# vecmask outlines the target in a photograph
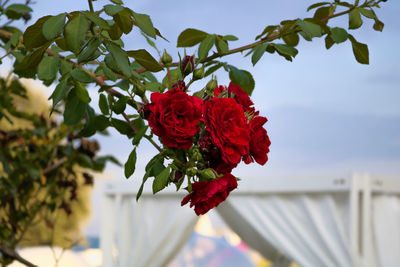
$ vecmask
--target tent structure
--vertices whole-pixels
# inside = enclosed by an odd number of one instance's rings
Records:
[[[216,210],[224,220],[248,245],[257,250],[277,266],[288,266],[292,260],[303,266],[317,267],[324,266],[366,266],[400,266],[400,179],[379,177],[368,175],[355,175],[346,178],[317,178],[275,179],[269,178],[254,180],[239,186]],[[101,236],[100,245],[102,250],[104,267],[119,266],[123,267],[132,266],[166,266],[188,240],[198,218],[189,207],[180,207],[180,202],[185,194],[171,191],[164,192],[154,195],[146,190],[138,204],[135,199],[137,189],[126,183],[108,183],[103,196]]]

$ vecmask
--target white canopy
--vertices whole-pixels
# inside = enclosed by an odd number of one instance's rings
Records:
[[[249,245],[280,266],[287,266],[292,259],[302,266],[388,266],[400,266],[400,179],[378,177],[366,175],[354,175],[348,178],[334,179],[315,178],[275,179],[254,180],[241,185],[216,209],[226,223]],[[180,202],[184,194],[171,191],[163,192],[154,196],[146,190],[137,204],[135,198],[137,189],[126,183],[109,183],[104,193],[101,239],[104,267],[117,266],[165,266],[176,254],[188,239],[198,218],[193,211],[186,206],[180,208]]]

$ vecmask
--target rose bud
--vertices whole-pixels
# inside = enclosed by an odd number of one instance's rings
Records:
[[[184,175],[181,171],[177,170],[174,172],[173,181],[174,183],[178,183],[184,176]]]
[[[207,84],[206,87],[207,91],[212,91],[219,86],[218,85],[218,84],[216,80],[215,79],[211,79]]]
[[[162,63],[166,66],[169,66],[170,65],[172,61],[172,57],[168,54],[166,50],[164,48],[164,52],[161,59]]]
[[[202,68],[196,69],[193,73],[193,79],[196,80],[202,79],[204,76],[204,65]]]
[[[194,63],[194,56],[189,56],[187,54],[181,62],[180,67],[183,75],[185,76],[193,72],[195,64]]]
[[[203,178],[208,179],[214,179],[218,178],[218,175],[214,169],[210,168],[206,169],[205,169],[200,172],[200,176]]]
[[[196,175],[197,171],[195,168],[189,168],[186,170],[186,174],[190,177],[192,177]]]

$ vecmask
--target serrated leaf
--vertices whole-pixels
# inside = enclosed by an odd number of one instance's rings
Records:
[[[128,8],[124,8],[124,9],[113,16],[114,19],[123,33],[127,34],[130,32],[131,32],[133,25],[132,13],[131,12]]]
[[[360,14],[360,10],[357,8],[358,9],[353,9],[349,14],[349,24],[348,28],[351,29],[355,29],[360,28],[363,22]]]
[[[68,83],[68,79],[63,79],[65,80],[60,81],[53,92],[49,98],[50,99],[52,99],[52,107],[54,110],[54,108],[64,97],[68,90],[71,86]]]
[[[153,72],[157,72],[163,70],[163,68],[151,54],[144,49],[138,49],[140,50],[135,50],[127,51],[127,53],[129,57],[133,57],[138,63],[148,70]]]
[[[154,38],[156,38],[156,31],[149,16],[145,14],[142,14],[133,12],[133,15],[138,27],[145,33],[150,36]]]
[[[373,10],[371,9],[360,8],[359,10],[363,16],[364,16],[371,19],[376,19],[376,16]]]
[[[63,31],[65,23],[66,14],[64,13],[51,17],[43,24],[42,31],[43,36],[48,40],[50,40],[54,39],[60,35]]]
[[[51,80],[55,79],[56,76],[59,68],[59,58],[57,57],[52,57],[48,56],[50,57],[44,57],[38,66],[37,74],[39,79],[42,80]]]
[[[113,16],[124,9],[125,8],[119,5],[105,5],[104,8],[104,10],[108,15]]]
[[[126,178],[128,178],[134,173],[135,169],[136,162],[137,158],[136,152],[136,148],[134,148],[130,154],[127,161],[124,166],[124,173]]]
[[[307,9],[307,11],[311,11],[310,10],[321,6],[331,4],[328,2],[319,2],[321,3],[317,3],[310,5]]]
[[[351,35],[349,35],[349,38],[351,42],[354,55],[357,61],[362,64],[369,64],[369,52],[368,47],[367,45],[356,41],[356,39]]]
[[[93,80],[91,76],[86,72],[80,69],[73,69],[70,74],[71,74],[72,78],[80,82],[86,83],[90,83],[94,81]]]
[[[216,41],[216,45],[218,52],[218,53],[222,54],[226,54],[229,50],[227,42],[221,39],[217,39]]]
[[[97,15],[96,13],[87,11],[83,11],[82,13],[91,21],[100,27],[106,30],[110,29],[110,27],[106,20],[105,20]]]
[[[238,39],[239,38],[233,35],[224,35],[222,39],[226,41],[237,41]]]
[[[295,48],[285,44],[274,44],[276,50],[282,54],[294,57],[298,54],[298,50]]]
[[[74,88],[75,94],[81,101],[87,104],[91,101],[91,98],[90,98],[88,93],[85,87],[84,87],[78,83],[77,83]]]
[[[269,45],[266,43],[264,43],[257,46],[254,51],[251,59],[253,66],[256,64],[263,55],[265,53],[267,45]]]
[[[69,21],[65,27],[64,31],[64,35],[66,42],[67,46],[70,50],[76,54],[79,52],[83,44],[88,30],[90,25],[86,17],[81,14],[77,14],[71,21]]]
[[[313,37],[321,37],[322,35],[322,30],[320,26],[314,23],[307,21],[305,21],[298,19],[296,22],[300,27],[305,34],[312,38]]]
[[[348,35],[345,29],[336,27],[331,29],[331,33],[330,36],[335,43],[341,43],[347,40],[348,36]]]
[[[284,35],[282,38],[286,44],[287,44],[294,47],[295,46],[297,46],[299,42],[299,37],[297,33],[292,33],[290,34]]]
[[[330,49],[333,45],[335,43],[329,35],[328,34],[325,38],[325,45],[326,49]]]
[[[156,176],[153,182],[153,194],[155,194],[165,188],[168,184],[170,171],[170,167],[167,167]]]
[[[82,101],[78,98],[74,89],[73,88],[68,95],[67,99],[63,116],[64,118],[64,123],[67,125],[73,125],[81,121],[86,110],[87,104]]]
[[[104,115],[109,115],[109,109],[106,96],[104,94],[100,94],[99,99],[99,107],[101,111]]]
[[[108,46],[107,44],[107,49],[111,54],[114,60],[118,67],[122,72],[124,76],[128,78],[132,76],[132,70],[130,66],[130,64],[127,53],[123,50],[117,46],[113,44],[109,44]]]
[[[185,29],[179,36],[177,42],[177,47],[190,47],[195,45],[199,43],[207,37],[208,35],[207,33],[196,29],[188,28],[189,29]]]
[[[28,27],[25,31],[23,35],[23,42],[26,49],[30,50],[41,46],[45,44],[47,41],[42,32],[42,30],[43,24],[52,16],[47,16],[40,18],[36,23]]]
[[[230,72],[229,73],[229,77],[233,84],[238,85],[251,96],[255,86],[255,84],[254,80],[250,72],[244,70],[240,70],[233,66],[229,65]]]
[[[199,46],[198,53],[199,59],[203,59],[203,58],[207,57],[210,50],[214,44],[215,40],[215,35],[209,35],[204,39],[202,40]]]

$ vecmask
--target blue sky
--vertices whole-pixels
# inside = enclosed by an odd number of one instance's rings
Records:
[[[363,29],[354,31],[354,35],[358,41],[368,44],[370,53],[370,65],[359,65],[353,57],[350,43],[335,45],[329,50],[325,49],[323,39],[310,42],[302,40],[298,47],[299,53],[293,62],[288,62],[279,56],[266,54],[254,68],[249,59],[237,54],[222,59],[252,73],[257,84],[252,97],[261,114],[269,119],[267,127],[272,142],[269,162],[264,166],[241,166],[233,173],[243,178],[250,176],[265,176],[273,177],[302,175],[337,176],[347,175],[352,172],[369,172],[377,174],[400,175],[400,58],[397,48],[400,41],[400,29],[398,19],[400,12],[400,2],[392,0],[382,4],[382,8],[376,12],[385,25],[383,33],[372,30],[372,21],[364,21]],[[240,40],[231,44],[233,48],[252,42],[255,36],[261,32],[266,25],[279,24],[280,20],[309,16],[305,10],[313,1],[278,0],[270,1],[258,1],[206,0],[200,1],[180,0],[158,1],[141,1],[125,1],[135,12],[150,14],[154,24],[170,42],[157,39],[157,44],[161,49],[166,48],[176,60],[178,51],[182,54],[184,50],[176,50],[176,39],[180,32],[189,27],[200,29],[210,33],[227,34],[235,34]],[[34,7],[34,20],[48,14],[56,14],[77,9],[87,9],[86,1],[79,0],[67,1],[41,0]],[[102,143],[102,152],[114,154],[123,162],[131,151],[130,141],[113,134],[108,138],[99,137]],[[132,183],[137,183],[142,177],[145,164],[156,152],[147,144],[142,144],[139,150],[140,156]],[[134,49],[148,47],[136,30],[126,40],[126,49]],[[111,165],[106,172],[118,179],[123,179],[123,170]],[[332,25],[346,27],[348,16],[334,20]],[[228,77],[226,73],[218,72],[219,84],[228,84]],[[96,90],[92,89],[91,95],[95,106],[97,102]],[[101,6],[108,2],[104,0],[97,0],[94,7]],[[202,83],[195,84],[194,89],[201,88]],[[155,50],[147,49],[156,56]],[[194,53],[189,48],[187,53]]]

